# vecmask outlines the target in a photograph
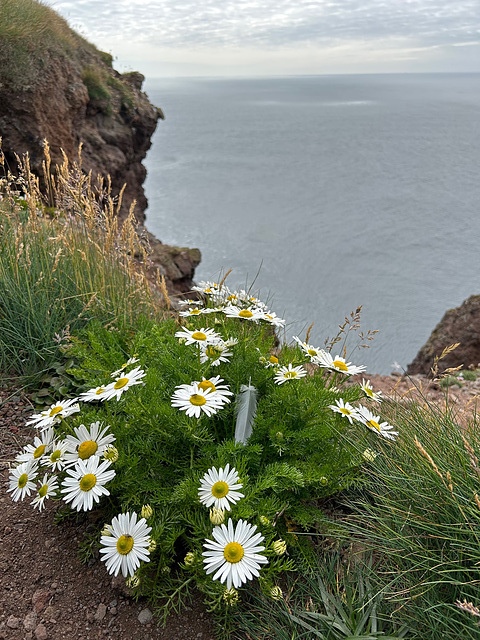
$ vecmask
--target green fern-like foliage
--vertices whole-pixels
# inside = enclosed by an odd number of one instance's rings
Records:
[[[109,484],[110,498],[105,507],[105,519],[124,511],[139,511],[148,503],[154,512],[148,520],[156,546],[149,563],[140,567],[137,593],[156,599],[158,593],[167,598],[166,608],[176,610],[194,583],[204,594],[213,611],[225,605],[225,586],[206,575],[201,556],[206,538],[211,540],[213,527],[208,508],[199,501],[200,481],[209,469],[234,468],[238,474],[243,497],[231,505],[224,518],[255,524],[262,535],[268,562],[261,570],[261,583],[268,592],[281,572],[312,563],[311,536],[325,531],[324,504],[344,488],[362,481],[362,453],[376,436],[359,424],[352,424],[330,408],[339,397],[353,403],[362,396],[359,386],[347,385],[334,373],[309,365],[308,375],[279,384],[275,377],[280,367],[307,365],[308,358],[300,346],[285,346],[275,350],[277,362],[267,359],[275,348],[276,338],[268,321],[250,322],[213,311],[179,321],[167,320],[159,324],[147,319],[140,320],[136,332],[112,331],[95,323],[75,341],[70,354],[77,364],[74,373],[89,387],[104,387],[112,381],[111,374],[134,354],[145,373],[142,383],[126,390],[118,399],[83,404],[81,412],[62,423],[62,430],[71,433],[74,426],[99,421],[110,426],[120,456],[115,463],[116,476]],[[207,416],[191,417],[172,405],[171,399],[176,387],[219,375],[232,393],[231,401]],[[202,363],[201,352],[197,344],[186,344],[174,334],[183,328],[193,331],[212,329],[229,345],[230,357],[213,365],[213,358]],[[255,387],[258,399],[251,437],[244,443],[234,441],[236,416],[234,397],[244,384]]]

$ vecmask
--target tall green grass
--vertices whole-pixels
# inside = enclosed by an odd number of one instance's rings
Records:
[[[7,89],[18,90],[35,83],[41,76],[42,69],[47,67],[51,59],[67,55],[78,59],[81,65],[81,50],[87,50],[98,55],[107,65],[111,67],[111,56],[98,51],[89,43],[70,28],[67,21],[46,4],[37,0],[0,0],[0,81]]]
[[[368,492],[347,502],[353,515],[344,523],[349,542],[353,539],[374,553],[377,563],[375,574],[377,589],[382,590],[396,609],[396,617],[416,630],[419,638],[433,640],[479,639],[480,630],[475,617],[459,609],[455,602],[466,600],[476,606],[480,603],[480,491],[480,437],[475,412],[469,426],[459,423],[447,401],[447,406],[409,404],[405,406],[395,403],[390,406],[391,419],[401,433],[396,448],[385,448],[372,465]]]
[[[102,208],[89,180],[75,163],[71,168],[65,161],[55,181],[51,175],[47,181],[50,186],[48,198],[52,207],[46,208],[36,180],[25,162],[19,179],[4,179],[0,186],[0,370],[13,375],[30,376],[44,372],[59,357],[57,336],[63,332],[78,331],[94,318],[105,324],[131,324],[140,313],[154,314],[159,311],[144,272],[133,256],[142,253],[131,216],[119,227],[113,201],[107,193],[100,191]]]

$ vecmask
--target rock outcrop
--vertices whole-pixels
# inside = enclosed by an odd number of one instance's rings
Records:
[[[112,192],[117,194],[126,183],[122,211],[126,213],[132,201],[136,199],[136,214],[139,221],[143,220],[147,202],[143,188],[146,170],[142,163],[151,144],[151,139],[161,112],[150,103],[146,95],[140,89],[144,77],[139,74],[119,74],[102,61],[98,54],[84,50],[80,61],[59,55],[51,59],[45,72],[33,83],[17,90],[4,86],[0,87],[0,130],[3,152],[10,167],[16,167],[14,154],[29,153],[32,168],[37,175],[42,175],[43,141],[48,140],[54,165],[62,162],[62,149],[69,158],[77,157],[80,142],[82,146],[82,165],[85,171],[112,177]]]
[[[407,368],[407,374],[429,374],[436,356],[440,356],[445,348],[457,343],[461,344],[457,347],[438,362],[439,372],[443,372],[446,368],[455,367],[462,365],[465,369],[471,366],[478,367],[480,360],[480,295],[472,295],[458,307],[447,311],[413,361]]]
[[[31,169],[42,181],[43,141],[48,139],[53,166],[62,162],[64,152],[69,159],[75,159],[82,144],[82,168],[93,175],[110,176],[113,195],[118,194],[125,185],[120,216],[126,216],[132,202],[136,200],[135,215],[138,223],[144,223],[147,204],[143,186],[147,171],[142,163],[151,144],[151,139],[159,119],[163,119],[163,111],[151,104],[142,89],[144,76],[137,72],[120,74],[113,69],[111,55],[98,50],[72,30],[64,20],[50,8],[34,0],[23,2],[20,11],[14,0],[6,0],[0,16],[0,133],[7,168],[14,171],[17,164],[15,155],[29,154]],[[186,291],[191,288],[193,271],[200,258],[198,250],[168,248],[155,239],[155,254],[152,259],[161,269],[173,291]],[[170,256],[164,265],[159,262],[159,255]]]

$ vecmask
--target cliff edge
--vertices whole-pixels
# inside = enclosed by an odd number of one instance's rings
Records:
[[[70,28],[65,20],[49,7],[35,0],[2,0],[0,16],[0,135],[7,168],[14,172],[17,165],[15,155],[29,154],[31,167],[38,176],[42,176],[43,141],[48,139],[53,165],[62,163],[63,153],[75,159],[82,144],[82,168],[93,175],[111,176],[112,194],[118,194],[126,183],[120,216],[126,215],[132,202],[136,200],[135,215],[138,222],[144,224],[147,204],[143,186],[147,171],[142,163],[151,144],[151,139],[159,119],[163,119],[162,111],[150,103],[142,88],[144,76],[137,72],[121,74],[113,69],[111,55],[100,51]],[[190,290],[194,270],[200,260],[200,251],[180,248],[169,248],[149,234],[153,260],[167,276],[167,284],[175,291]],[[161,266],[166,255],[169,262]]]

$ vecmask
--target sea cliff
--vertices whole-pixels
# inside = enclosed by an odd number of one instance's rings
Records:
[[[75,160],[81,144],[82,167],[85,172],[110,177],[113,195],[119,194],[125,184],[120,213],[124,217],[135,200],[135,216],[140,225],[144,225],[147,202],[143,186],[147,171],[142,163],[150,146],[158,121],[164,118],[162,110],[151,103],[142,89],[144,78],[139,72],[120,74],[113,68],[111,55],[97,49],[69,27],[66,21],[48,7],[34,0],[6,0],[2,5],[0,25],[0,133],[6,168],[14,173],[17,166],[16,155],[29,154],[31,169],[43,180],[44,140],[48,140],[53,165],[61,163],[64,155]],[[149,240],[151,261],[164,275],[171,292],[188,291],[191,287],[194,271],[200,260],[200,250],[165,246],[142,226],[139,233]]]

